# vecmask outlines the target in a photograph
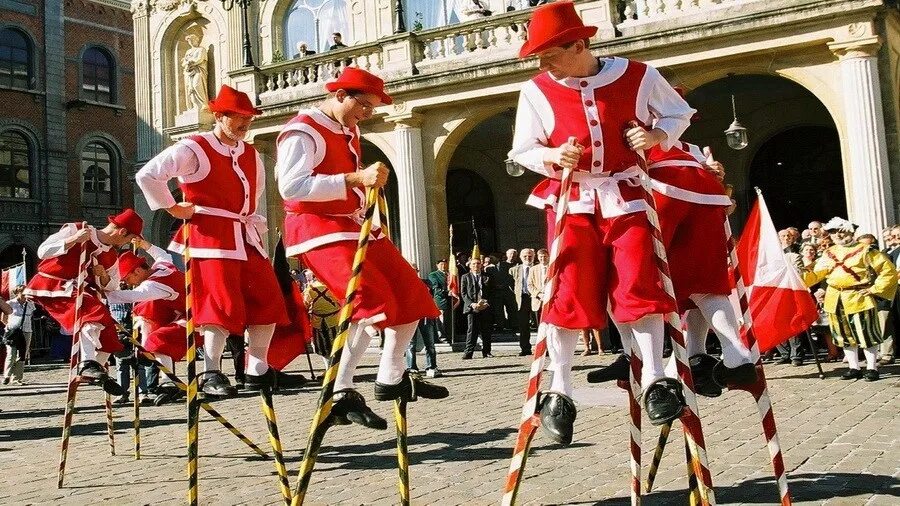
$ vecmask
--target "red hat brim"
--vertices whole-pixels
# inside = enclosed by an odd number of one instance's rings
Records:
[[[117,215],[111,214],[112,215],[108,215],[108,222],[113,224],[119,227],[126,228],[124,225],[122,225],[115,221],[117,217]],[[141,233],[134,234],[133,232],[129,230],[129,233],[131,233],[143,240],[144,239]]]
[[[372,94],[378,96],[382,105],[390,105],[393,103],[393,99],[381,89],[359,85],[355,85],[344,82],[336,81],[332,81],[325,84],[326,91],[334,92],[340,89],[368,94]]]
[[[567,29],[560,32],[552,37],[542,40],[528,39],[521,48],[519,54],[519,58],[525,58],[533,55],[539,52],[550,48],[564,45],[578,40],[592,38],[597,32],[599,27],[593,26],[580,26]]]
[[[254,107],[247,109],[245,109],[239,106],[232,105],[224,106],[217,106],[215,99],[208,101],[208,107],[211,112],[216,113],[221,113],[225,114],[230,113],[252,116],[262,115],[262,111]]]

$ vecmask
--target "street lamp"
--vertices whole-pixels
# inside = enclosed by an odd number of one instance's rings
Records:
[[[509,175],[513,177],[518,177],[522,176],[525,172],[525,167],[509,158],[504,161],[506,170]]]
[[[231,11],[236,3],[239,6],[242,12],[243,53],[244,57],[244,67],[253,67],[254,63],[251,48],[248,21],[248,10],[252,0],[220,0],[225,11]]]
[[[740,150],[748,146],[749,141],[747,129],[741,125],[737,118],[734,95],[732,93],[731,97],[734,119],[728,129],[724,132],[725,134],[727,145],[734,150]]]
[[[402,33],[406,31],[404,16],[403,4],[403,0],[396,0],[395,9],[395,28],[394,33],[397,34]]]

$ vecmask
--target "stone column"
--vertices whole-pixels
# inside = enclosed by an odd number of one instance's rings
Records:
[[[874,233],[878,238],[881,230],[894,222],[894,216],[882,101],[877,63],[877,52],[881,44],[878,36],[871,36],[847,42],[833,43],[828,45],[839,59],[840,75],[845,112],[849,166],[844,170],[849,176],[849,218],[860,226],[860,233]]]
[[[136,124],[136,157],[133,169],[135,173],[158,152],[157,141],[158,135],[154,128],[153,119],[152,73],[150,39],[150,13],[146,1],[132,2],[131,10],[133,17],[133,33],[135,49],[134,58],[134,74],[136,86],[135,94]],[[152,219],[153,213],[149,208],[139,187],[134,183],[133,188],[135,210],[145,218],[145,233],[146,237],[152,237]]]
[[[394,168],[398,183],[399,208],[397,212],[399,217],[401,233],[401,251],[408,260],[417,263],[421,272],[428,272],[431,264],[427,215],[421,127],[421,119],[417,113],[394,119],[397,159]]]

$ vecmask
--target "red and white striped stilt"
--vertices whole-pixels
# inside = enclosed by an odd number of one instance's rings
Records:
[[[779,491],[782,506],[792,505],[792,501],[788,485],[783,457],[777,432],[773,410],[757,342],[752,329],[752,320],[745,286],[740,272],[735,242],[727,217],[724,224],[729,257],[736,281],[736,288],[741,314],[741,330],[745,333],[748,344],[755,362],[758,378],[757,382],[752,385],[736,388],[745,390],[751,394],[756,402],[770,455],[774,474]]]
[[[546,324],[539,324],[537,343],[535,347],[526,390],[526,399],[523,408],[518,433],[501,503],[505,506],[514,505],[523,476],[531,441],[540,424],[540,417],[538,411],[538,397],[547,346],[546,341],[547,335]],[[542,296],[544,303],[542,313],[546,310],[549,301],[556,292],[558,268],[557,262],[561,246],[561,237],[567,212],[574,170],[566,168],[562,173],[560,192],[556,207],[556,213],[545,286]],[[575,145],[576,141],[574,137],[569,139],[569,144]]]
[[[672,311],[664,315],[665,326],[672,340],[673,354],[676,360],[677,371],[683,386],[683,393],[686,403],[686,407],[680,418],[685,432],[694,470],[698,478],[698,484],[702,505],[715,504],[715,501],[704,438],[700,420],[693,379],[690,369],[682,329],[681,319],[677,311]],[[665,290],[671,300],[675,300],[674,290],[658,217],[649,182],[649,174],[642,152],[638,152],[639,158],[639,165],[643,173],[641,186],[647,210],[646,215],[651,227],[651,232],[658,270]],[[629,123],[628,128],[633,128],[639,126],[635,120]]]
[[[630,491],[632,506],[638,506],[641,502],[641,462],[642,434],[641,430],[642,420],[642,409],[638,400],[641,390],[642,356],[633,335],[630,340],[631,344],[629,380],[627,391],[628,392],[630,423],[629,430],[630,442],[629,446],[630,451],[631,487]]]

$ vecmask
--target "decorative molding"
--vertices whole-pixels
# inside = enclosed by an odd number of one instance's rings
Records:
[[[849,41],[827,43],[828,47],[840,60],[874,57],[880,48],[882,44],[881,38],[876,35],[868,37]]]
[[[405,114],[385,117],[385,121],[395,123],[395,129],[416,128],[420,128],[424,118],[421,113],[414,112],[410,112]],[[398,103],[404,105],[401,111],[405,111],[405,110],[405,103]]]

